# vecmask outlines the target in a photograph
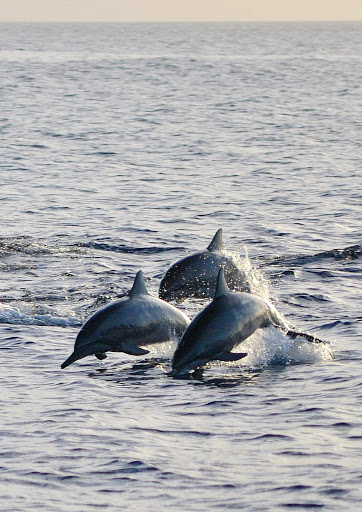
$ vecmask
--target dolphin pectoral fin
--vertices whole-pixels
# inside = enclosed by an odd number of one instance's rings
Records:
[[[99,360],[103,360],[103,359],[107,358],[107,354],[105,353],[96,353],[95,355]]]
[[[122,352],[126,353],[126,354],[138,356],[139,355],[144,355],[149,353],[149,351],[140,347],[137,346],[133,343],[129,341],[122,343]]]
[[[215,360],[226,361],[230,361],[228,362],[240,360],[248,355],[247,353],[240,353],[228,352],[224,352],[215,357]]]
[[[285,333],[292,339],[294,339],[299,336],[302,337],[303,337],[308,341],[314,343],[322,343],[324,344],[329,343],[325,341],[315,337],[312,335],[306,333],[293,331],[294,330],[289,330]]]

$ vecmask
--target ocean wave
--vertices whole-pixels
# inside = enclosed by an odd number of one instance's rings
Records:
[[[362,245],[354,245],[341,249],[334,249],[310,255],[293,255],[279,256],[275,258],[265,258],[265,260],[269,260],[265,265],[272,266],[284,265],[301,266],[308,263],[315,262],[325,259],[346,260],[354,260],[360,258],[362,255]],[[260,258],[260,260],[264,260],[264,258]]]
[[[72,315],[66,316],[60,316],[56,309],[44,305],[40,308],[38,307],[35,314],[31,304],[23,304],[16,306],[0,303],[0,324],[4,323],[8,324],[25,325],[53,326],[68,327],[82,326],[80,319]]]
[[[177,247],[162,247],[158,246],[140,247],[131,246],[124,244],[114,244],[106,242],[98,241],[91,241],[89,242],[82,242],[76,245],[79,247],[90,249],[119,253],[135,254],[139,253],[146,254],[154,254],[166,252],[170,251],[183,250],[183,248]]]
[[[17,253],[34,256],[40,255],[45,255],[61,253],[85,253],[85,248],[80,244],[75,244],[67,245],[63,243],[53,243],[40,239],[34,239],[28,236],[15,236],[13,237],[0,237],[0,257],[8,256]]]
[[[15,237],[0,237],[0,257],[8,256],[17,253],[35,256],[40,255],[73,253],[74,254],[86,254],[93,250],[118,253],[135,254],[155,254],[172,251],[183,251],[184,247],[166,246],[142,246],[138,247],[122,243],[115,243],[99,240],[82,241],[66,244],[62,241],[49,242],[41,239],[37,240],[27,236],[19,236]]]

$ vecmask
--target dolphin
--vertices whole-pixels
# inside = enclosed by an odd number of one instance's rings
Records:
[[[72,363],[89,355],[95,354],[98,359],[105,359],[107,351],[122,352],[132,355],[143,355],[150,352],[141,347],[178,339],[190,323],[189,317],[178,309],[170,304],[149,294],[145,284],[142,271],[139,271],[136,276],[132,288],[127,295],[99,310],[87,320],[76,337],[73,354],[61,365],[62,370]]]
[[[236,361],[248,355],[244,352],[232,352],[232,350],[254,333],[258,329],[273,325],[283,330],[292,338],[303,335],[309,341],[322,342],[310,335],[290,330],[288,325],[272,304],[250,293],[229,291],[224,275],[224,269],[219,269],[216,289],[213,301],[194,318],[182,336],[173,357],[172,364],[172,375],[182,374],[203,366],[208,362],[213,360],[228,361]]]
[[[244,272],[238,268],[232,260],[226,253],[224,249],[222,237],[222,227],[216,233],[206,250],[192,254],[178,261],[169,268],[166,273],[160,284],[159,293],[160,298],[167,301],[174,300],[181,301],[189,297],[204,298],[212,298],[216,284],[218,272],[221,267],[224,268],[226,280],[230,288],[240,291],[251,291]]]

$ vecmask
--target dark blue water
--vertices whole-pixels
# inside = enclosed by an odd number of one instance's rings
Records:
[[[1,351],[0,495],[2,511],[84,512],[102,509],[112,511],[309,510],[358,511],[362,498],[362,378],[361,369],[362,303],[361,290],[362,212],[361,141],[362,25],[358,23],[191,24],[0,24],[0,341]],[[190,252],[206,248],[218,227],[224,227],[224,243],[254,281],[254,291],[270,298],[290,323],[330,342],[326,346],[292,342],[272,327],[257,333],[245,343],[249,356],[238,363],[212,365],[198,378],[177,380],[168,376],[174,345],[154,349],[148,359],[112,353],[103,363],[89,356],[62,371],[59,365],[70,355],[80,324],[100,307],[127,292],[138,269],[144,270],[150,292],[156,296],[160,281],[169,265]],[[193,317],[206,303],[190,299],[181,307]]]

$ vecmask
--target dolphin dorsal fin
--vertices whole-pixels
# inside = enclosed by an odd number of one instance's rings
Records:
[[[129,293],[129,295],[131,298],[136,295],[147,295],[149,294],[146,287],[143,275],[143,272],[140,270],[136,275],[133,285]]]
[[[225,279],[224,273],[224,269],[220,268],[218,275],[215,293],[214,298],[215,299],[222,295],[223,295],[229,291],[229,289]]]
[[[224,249],[222,237],[223,231],[221,227],[216,233],[213,238],[211,242],[207,248],[208,251],[213,251],[222,250]]]

